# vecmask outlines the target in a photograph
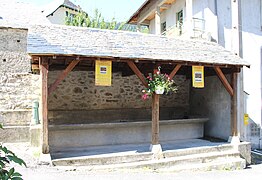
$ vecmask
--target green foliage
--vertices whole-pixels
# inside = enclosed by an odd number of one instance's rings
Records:
[[[15,171],[14,167],[10,167],[10,163],[13,162],[22,166],[23,164],[26,168],[26,163],[21,159],[16,156],[13,152],[9,150],[5,147],[0,144],[0,179],[3,180],[22,180],[22,175],[19,173]],[[3,127],[0,123],[0,128],[2,129]]]
[[[65,23],[66,21],[66,25],[73,26],[84,27],[97,28],[102,29],[119,30],[132,31],[136,32],[136,26],[134,25],[130,25],[125,23],[127,22],[117,22],[114,17],[109,22],[105,21],[104,17],[102,15],[98,10],[99,9],[95,9],[94,14],[93,16],[89,16],[88,14],[81,10],[79,12],[77,15],[70,15],[67,17],[66,18]],[[147,33],[148,33],[148,28],[144,27],[142,28],[142,32]]]

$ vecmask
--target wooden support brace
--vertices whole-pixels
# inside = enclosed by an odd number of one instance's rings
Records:
[[[47,154],[45,153],[49,153],[49,149],[48,134],[48,96],[48,83],[47,85],[48,79],[48,67],[49,69],[48,60],[46,59],[40,59],[40,71],[42,83],[42,104],[41,102],[42,108],[42,143],[41,141],[42,147],[42,153]]]
[[[144,76],[137,67],[134,63],[135,62],[129,61],[127,61],[127,63],[132,70],[137,76],[141,81],[144,86],[147,87],[148,87],[148,82],[147,84],[146,80]]]
[[[169,74],[170,79],[174,79],[173,78],[181,67],[182,65],[179,64],[177,65],[176,66],[170,74],[170,76]]]
[[[234,92],[233,89],[228,81],[222,71],[219,67],[214,67],[214,69],[216,72],[219,78],[226,89],[231,96],[233,96]]]
[[[66,77],[72,70],[80,61],[81,60],[73,60],[61,74],[59,74],[59,75],[55,81],[48,89],[48,95],[50,95],[57,87]]]

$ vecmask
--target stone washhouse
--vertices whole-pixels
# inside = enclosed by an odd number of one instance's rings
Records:
[[[92,146],[146,143],[151,147],[152,151],[161,149],[161,142],[209,137],[227,140],[238,136],[237,106],[238,74],[243,66],[250,66],[246,62],[216,43],[196,40],[186,40],[146,34],[129,32],[104,30],[76,27],[58,26],[60,25],[46,26],[40,26],[30,28],[28,34],[28,52],[32,59],[32,69],[40,72],[41,82],[40,120],[42,125],[41,142],[43,153],[53,152],[68,148]],[[157,66],[161,66],[162,73],[167,73],[178,84],[178,92],[167,95],[153,95],[152,99],[145,101],[141,99],[141,91],[146,83],[145,78],[148,73],[152,73]],[[96,60],[105,61],[112,61],[112,86],[95,86],[95,64]],[[197,89],[192,87],[192,69],[193,65],[204,66],[205,88]]]

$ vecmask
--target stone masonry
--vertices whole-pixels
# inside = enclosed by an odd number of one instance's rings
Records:
[[[6,141],[4,142],[15,141],[29,141],[29,126],[31,122],[32,118],[32,102],[36,100],[39,101],[40,97],[40,77],[41,76],[29,73],[31,72],[30,58],[27,54],[27,30],[23,29],[7,28],[1,27],[0,30],[0,99],[0,123],[4,125],[5,129],[0,131],[0,141]]]
[[[103,109],[130,108],[151,108],[151,99],[145,101],[141,99],[142,91],[143,87],[140,80],[134,75],[127,77],[122,77],[121,73],[113,73],[112,86],[107,87],[99,86],[95,86],[95,77],[93,71],[72,71],[66,78],[58,87],[49,98],[49,110],[80,110]],[[185,76],[175,76],[175,82],[179,85],[177,93],[173,93],[169,95],[165,95],[161,96],[160,105],[162,107],[167,107],[188,106],[189,100],[189,81],[186,80]],[[49,84],[53,82],[60,72],[61,71],[49,71]]]
[[[95,86],[95,77],[93,71],[72,71],[50,96],[48,100],[49,114],[49,120],[51,124],[91,123],[98,122],[127,121],[150,120],[151,116],[151,98],[145,101],[141,99],[143,86],[136,75],[123,77],[121,73],[113,73],[112,82],[112,86],[107,87]],[[188,113],[189,101],[189,87],[190,81],[184,76],[177,75],[174,80],[178,86],[178,92],[167,95],[162,95],[160,98],[160,105],[161,109],[160,114],[160,119],[179,118],[183,117]],[[49,84],[55,81],[55,79],[61,71],[49,71]]]

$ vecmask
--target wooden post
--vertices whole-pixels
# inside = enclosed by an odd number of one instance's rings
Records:
[[[151,131],[152,135],[152,145],[156,145],[159,144],[159,95],[154,93],[153,92],[152,101],[152,133]]]
[[[141,32],[141,24],[139,23],[137,23],[137,29],[136,27],[137,32]]]
[[[161,27],[160,12],[160,8],[158,5],[155,11],[155,34],[157,35],[161,35]]]
[[[42,93],[42,104],[41,102],[42,108],[42,153],[46,154],[49,153],[48,133],[48,95],[48,60],[45,58],[41,58],[40,61],[40,71],[42,83],[42,89],[41,87]]]
[[[155,93],[153,93],[152,98],[152,133],[151,131],[152,135],[152,145],[156,145],[159,144],[159,95]],[[156,74],[158,70],[157,65],[156,66],[154,69],[154,72],[152,73]]]
[[[231,95],[231,135],[232,137],[237,136],[238,136],[237,121],[237,73],[235,72],[233,72],[232,77],[232,84],[231,82],[233,90],[234,92],[232,97]]]

